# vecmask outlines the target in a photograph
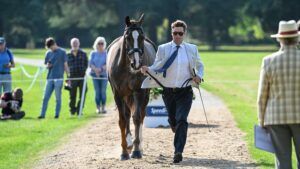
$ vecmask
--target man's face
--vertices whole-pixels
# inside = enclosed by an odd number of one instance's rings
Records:
[[[57,48],[56,44],[53,45],[48,48],[52,51],[52,52],[56,50]]]
[[[5,43],[1,43],[3,44],[0,44],[0,51],[4,51],[5,47]]]
[[[77,51],[79,49],[80,45],[79,41],[77,40],[73,40],[71,43],[71,47],[72,49]]]
[[[172,29],[172,35],[173,41],[177,44],[181,44],[185,36],[185,32],[183,27],[175,27],[173,28]]]

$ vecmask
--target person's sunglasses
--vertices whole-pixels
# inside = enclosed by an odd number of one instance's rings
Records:
[[[97,44],[99,45],[103,45],[105,44],[101,42],[99,43]]]
[[[176,35],[183,36],[184,32],[172,32],[172,33],[175,37]]]

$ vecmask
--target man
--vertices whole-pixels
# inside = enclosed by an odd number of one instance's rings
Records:
[[[292,164],[291,155],[292,147],[291,142],[293,140],[298,162],[298,168],[300,168],[300,103],[300,52],[297,48],[299,34],[296,23],[293,19],[292,21],[279,21],[279,29],[277,34],[270,36],[277,39],[283,49],[264,58],[262,63],[258,93],[258,115],[260,126],[266,128],[270,133],[273,144],[275,148],[276,164],[276,168],[283,169],[292,169]]]
[[[70,53],[66,54],[68,55],[68,65],[70,69],[70,78],[82,78],[81,80],[71,80],[69,86],[70,84],[70,100],[69,104],[70,110],[71,115],[74,115],[76,112],[78,116],[81,102],[84,79],[83,81],[84,76],[85,78],[85,73],[87,69],[88,65],[88,60],[87,55],[84,51],[79,48],[80,44],[79,39],[75,38],[74,38],[72,39],[71,40],[71,49]],[[75,107],[77,95],[77,91],[79,88],[79,97],[77,105]],[[84,101],[83,99],[83,103],[84,105]]]
[[[0,108],[2,108],[2,115],[0,118],[2,120],[7,120],[9,119],[18,120],[24,117],[25,116],[25,112],[20,110],[22,106],[23,100],[23,92],[21,88],[17,88],[12,91],[14,92],[6,92],[1,96],[0,103]]]
[[[203,77],[203,65],[200,59],[197,46],[183,41],[186,35],[187,30],[187,26],[185,22],[180,20],[178,20],[171,24],[172,32],[172,41],[168,43],[159,45],[155,60],[153,65],[149,67],[144,66],[140,69],[142,73],[146,74],[146,71],[156,76],[157,80],[161,82],[166,88],[163,89],[162,97],[168,112],[168,120],[172,130],[175,134],[174,139],[174,145],[175,149],[173,162],[178,163],[182,161],[182,155],[186,141],[188,125],[187,119],[192,103],[193,93],[190,82],[186,83],[187,79],[191,79],[198,85]],[[142,88],[147,88],[160,87],[153,79],[148,77],[143,83]]]
[[[54,39],[50,37],[50,38],[46,38],[45,45],[48,50],[46,53],[45,62],[44,62],[47,68],[48,68],[48,72],[46,85],[40,116],[37,118],[42,119],[46,118],[45,117],[46,112],[49,100],[52,94],[53,90],[55,90],[56,104],[55,115],[55,119],[58,119],[59,117],[60,112],[61,108],[61,91],[63,84],[63,79],[64,71],[66,72],[68,77],[69,77],[69,70],[67,62],[67,57],[66,52],[63,48],[58,47]]]
[[[0,95],[4,92],[10,92],[12,87],[11,82],[11,78],[12,80],[10,69],[14,67],[15,67],[14,59],[13,55],[10,50],[6,47],[6,43],[5,38],[1,37],[0,37]]]

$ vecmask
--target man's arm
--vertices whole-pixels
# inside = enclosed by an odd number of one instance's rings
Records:
[[[195,60],[196,58],[195,63],[196,61],[195,65],[197,72],[197,76],[198,76],[202,79],[203,79],[204,73],[204,65],[199,54],[197,46],[196,47],[196,56]]]
[[[67,75],[67,77],[70,77],[70,72],[68,64],[68,62],[64,62],[64,69]]]
[[[264,59],[261,68],[259,84],[258,91],[258,96],[257,100],[258,106],[258,118],[260,126],[264,127],[264,118],[267,104],[269,95],[269,84],[267,75],[266,70],[266,64]]]
[[[88,67],[88,58],[86,53],[84,52],[83,51],[84,55],[84,58],[83,56],[84,61],[83,65],[84,63],[84,69],[85,71]]]
[[[157,67],[163,59],[164,53],[164,48],[163,50],[162,46],[159,46],[157,51],[155,60],[154,62],[150,67],[146,66],[142,66],[141,71],[143,74],[146,74],[146,71],[159,69]]]
[[[66,73],[68,78],[69,76],[70,78],[70,70],[68,64],[68,57],[65,51],[64,54],[64,70]]]

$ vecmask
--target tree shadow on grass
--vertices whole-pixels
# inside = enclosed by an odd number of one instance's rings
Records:
[[[213,168],[221,169],[238,168],[254,168],[258,167],[257,164],[253,163],[245,163],[237,161],[222,159],[212,159],[194,158],[184,158],[182,162],[178,164],[173,164],[179,167],[183,167],[183,168],[188,166],[192,167],[196,167]]]
[[[197,168],[207,168],[220,169],[224,169],[249,168],[257,168],[262,165],[265,166],[274,166],[271,164],[267,164],[257,163],[259,164],[248,162],[250,163],[245,163],[237,161],[232,160],[220,159],[209,159],[198,157],[193,158],[187,157],[183,157],[183,161],[178,164],[173,164],[172,161],[173,157],[161,154],[157,157],[155,157],[155,161],[149,163],[154,163],[164,165],[169,165],[173,166],[177,168],[184,168],[188,167]],[[153,155],[149,155],[152,156],[153,158]]]
[[[217,128],[221,125],[212,124],[206,125],[208,124],[201,124],[189,123],[189,128]]]
[[[209,124],[210,125],[204,124],[199,124],[189,123],[188,127],[191,128],[217,128],[221,125]],[[161,125],[155,128],[164,129],[168,129],[171,127],[169,126],[163,126]]]

